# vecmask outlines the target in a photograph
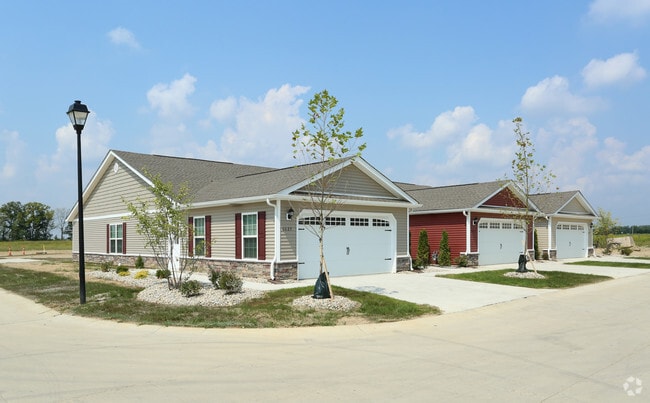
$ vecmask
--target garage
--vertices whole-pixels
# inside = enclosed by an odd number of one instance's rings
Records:
[[[525,232],[522,226],[513,220],[501,219],[484,219],[480,219],[478,233],[479,265],[490,265],[516,262],[523,251],[525,239]]]
[[[586,257],[586,248],[587,240],[586,225],[584,224],[570,223],[559,223],[556,227],[556,243],[557,259],[580,258]]]
[[[358,213],[339,213],[326,218],[326,229],[324,235],[324,249],[327,266],[331,277],[385,273],[389,273],[393,271],[395,263],[396,243],[395,218],[391,215],[374,215]],[[319,244],[318,239],[314,232],[318,229],[318,217],[305,216],[298,219],[298,279],[304,279],[317,278],[319,274]]]

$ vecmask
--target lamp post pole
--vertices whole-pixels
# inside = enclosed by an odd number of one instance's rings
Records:
[[[69,108],[67,113],[76,132],[77,136],[77,165],[78,187],[78,201],[77,205],[78,211],[78,238],[79,260],[80,301],[80,304],[86,304],[85,269],[84,231],[83,208],[83,192],[82,169],[81,140],[81,134],[85,124],[89,112],[86,105],[77,100]]]

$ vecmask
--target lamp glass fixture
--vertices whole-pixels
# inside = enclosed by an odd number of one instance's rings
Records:
[[[77,129],[82,129],[85,125],[87,118],[90,113],[86,105],[81,103],[81,101],[77,100],[69,107],[69,109],[67,113],[73,126]]]

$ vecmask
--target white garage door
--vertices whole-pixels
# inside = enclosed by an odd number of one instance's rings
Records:
[[[521,225],[514,222],[513,220],[481,219],[479,223],[478,236],[479,258],[479,265],[487,265],[509,263],[517,262],[520,255],[523,251],[524,246],[525,232]]]
[[[586,257],[586,245],[587,241],[586,232],[586,227],[584,224],[568,223],[559,223],[556,228],[556,243],[557,259],[578,258]]]
[[[326,221],[327,228],[324,234],[324,249],[326,263],[331,277],[393,272],[396,249],[395,219],[390,215],[366,215],[357,213],[348,215],[340,214],[328,217]],[[302,279],[317,278],[320,270],[319,259],[319,240],[312,230],[317,228],[317,217],[303,217],[298,219],[298,277]]]

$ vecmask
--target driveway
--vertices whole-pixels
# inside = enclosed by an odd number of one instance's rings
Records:
[[[546,293],[466,311],[396,323],[320,328],[270,329],[194,329],[139,326],[63,315],[0,289],[0,401],[72,401],[79,402],[152,401],[368,401],[479,401],[560,402],[629,401],[631,392],[637,401],[648,401],[650,391],[642,384],[650,382],[650,312],[647,308],[650,296],[650,275],[644,274],[568,290]],[[399,277],[428,281],[429,277],[412,274]]]

